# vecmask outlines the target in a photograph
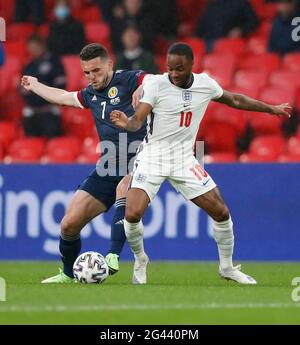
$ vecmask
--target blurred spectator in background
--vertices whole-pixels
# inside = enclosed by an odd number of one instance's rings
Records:
[[[71,14],[71,10],[70,6],[69,1],[63,0],[57,0],[54,9],[55,21],[51,23],[49,32],[48,41],[48,47],[50,51],[57,55],[76,54],[80,53],[81,49],[85,44],[85,37],[84,28],[81,22],[74,19]]]
[[[0,40],[0,68],[4,63],[4,53],[3,44]]]
[[[49,138],[61,135],[61,126],[60,111],[59,107],[49,103],[40,97],[22,88],[21,92],[26,104],[23,110],[23,122],[25,135],[30,136],[44,136]],[[65,88],[66,84],[66,79],[63,65],[58,57],[53,56],[48,52],[47,52],[45,43],[42,37],[34,34],[28,39],[28,49],[32,59],[30,63],[23,70],[22,74],[36,77],[41,82],[49,86],[52,86],[58,88]]]
[[[141,35],[137,28],[133,25],[129,25],[124,31],[122,35],[122,43],[124,47],[124,51],[116,56],[115,68],[117,69],[136,70],[141,69],[153,74],[158,73],[158,69],[154,61],[153,55],[149,52],[141,47]]]
[[[34,23],[34,24],[38,25],[44,22],[45,18],[44,11],[44,0],[16,0],[15,5],[15,21],[18,22],[25,22],[29,21]]]
[[[208,51],[212,50],[214,41],[220,38],[225,37],[235,38],[240,37],[244,37],[255,31],[258,23],[258,20],[254,11],[249,1],[247,0],[209,0],[203,15],[200,19],[195,33],[206,41]]]
[[[113,50],[117,53],[123,50],[121,39],[122,34],[125,28],[129,25],[135,25],[142,35],[143,39],[141,43],[144,48],[151,50],[153,46],[154,38],[158,32],[158,23],[156,22],[156,18],[147,11],[143,0],[123,0],[122,2],[116,5],[113,9],[111,22],[109,23],[111,28],[111,37],[113,46]]]
[[[283,55],[290,52],[300,51],[300,41],[293,40],[292,33],[296,26],[292,26],[292,19],[295,17],[300,17],[300,13],[299,4],[297,0],[280,0],[277,5],[277,9],[278,13],[272,24],[271,32],[269,37],[268,48],[269,52],[275,52]]]

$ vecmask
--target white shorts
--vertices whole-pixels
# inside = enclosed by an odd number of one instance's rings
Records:
[[[176,175],[176,173],[170,175],[148,174],[147,164],[144,164],[142,160],[135,163],[135,167],[132,176],[130,188],[138,188],[144,190],[149,197],[150,201],[153,199],[158,192],[161,185],[165,180],[168,180],[177,192],[181,193],[186,200],[190,200],[196,197],[204,194],[215,188],[216,184],[207,172],[203,169],[198,161],[194,158],[193,163],[183,169],[183,173]]]

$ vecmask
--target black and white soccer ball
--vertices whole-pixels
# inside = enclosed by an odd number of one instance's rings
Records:
[[[80,254],[74,263],[73,268],[73,272],[75,279],[81,283],[95,283],[100,284],[105,281],[109,274],[109,268],[105,259],[104,256],[96,252],[91,251]]]

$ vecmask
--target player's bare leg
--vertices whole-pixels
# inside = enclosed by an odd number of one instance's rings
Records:
[[[245,274],[240,271],[240,266],[233,267],[232,258],[234,245],[233,224],[229,211],[222,197],[218,188],[216,187],[210,191],[191,200],[195,204],[205,210],[214,221],[214,226],[213,230],[215,239],[217,243],[220,261],[219,272],[222,278],[233,280],[243,284],[256,284],[256,281],[251,277]]]
[[[66,213],[61,222],[61,234],[59,247],[64,267],[62,271],[57,275],[49,278],[42,281],[42,283],[67,283],[73,281],[73,264],[79,254],[81,247],[80,233],[83,227],[95,217],[105,211],[106,211],[106,206],[98,200],[88,193],[82,190],[78,190],[74,195],[70,205]]]
[[[126,195],[130,181],[132,175],[127,175],[120,181],[117,187],[116,192],[115,212],[112,220],[111,227],[111,243],[110,247],[109,252],[106,256],[106,260],[108,264],[110,272],[110,275],[114,274],[119,271],[119,257],[124,245],[126,238],[124,227],[125,208],[126,202]]]
[[[141,220],[148,205],[150,201],[148,195],[144,190],[136,188],[132,188],[127,192],[126,199],[126,208],[124,224],[125,231],[128,242],[134,254],[135,260],[132,281],[133,284],[146,284],[147,280],[147,265],[149,261],[148,257],[144,251],[143,236],[143,225]]]

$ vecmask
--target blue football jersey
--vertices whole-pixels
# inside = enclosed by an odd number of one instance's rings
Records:
[[[141,129],[135,132],[127,132],[126,130],[118,128],[111,122],[110,117],[111,110],[119,110],[123,112],[129,117],[134,114],[134,110],[132,106],[132,95],[137,88],[141,83],[145,72],[140,70],[132,71],[119,70],[115,71],[111,80],[107,87],[98,92],[90,85],[80,91],[77,92],[77,97],[82,107],[90,109],[92,113],[96,126],[100,141],[101,155],[107,154],[110,149],[112,155],[110,158],[111,160],[116,159],[117,166],[125,157],[128,161],[134,156],[137,147],[136,143],[140,143],[143,139],[146,133],[146,121]],[[115,155],[113,150],[111,145],[115,146]],[[134,144],[130,146],[131,142]]]

